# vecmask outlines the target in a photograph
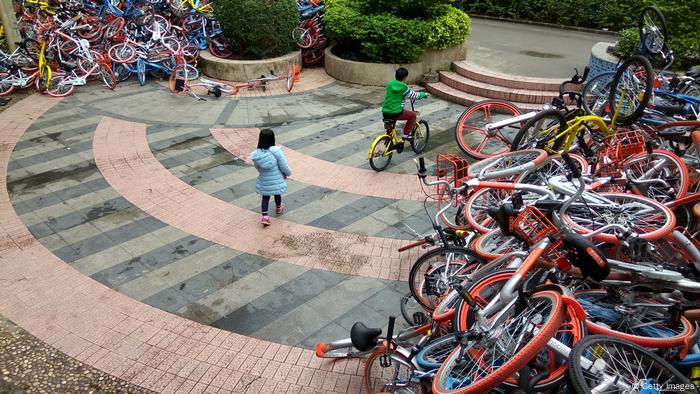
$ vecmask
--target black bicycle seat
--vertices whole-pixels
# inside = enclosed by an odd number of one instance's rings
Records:
[[[381,334],[383,330],[376,328],[369,328],[365,326],[363,322],[356,322],[351,329],[351,341],[354,347],[360,351],[366,351],[372,349],[376,345],[378,338]]]
[[[487,210],[488,215],[497,223],[503,235],[511,235],[510,224],[510,218],[516,215],[513,205],[509,203],[506,203],[501,205],[497,208],[492,207]]]
[[[559,210],[563,204],[563,202],[557,200],[547,199],[543,199],[545,200],[540,200],[535,202],[534,206],[540,210],[545,212],[550,213],[556,210]]]
[[[685,130],[681,129],[668,129],[657,132],[657,136],[661,138],[666,139],[671,141],[684,143],[685,142],[689,142],[690,137]]]
[[[694,66],[696,67],[693,67],[686,72],[686,76],[693,77],[691,78],[696,78],[700,77],[700,67]]]

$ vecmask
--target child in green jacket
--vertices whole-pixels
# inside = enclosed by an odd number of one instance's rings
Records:
[[[417,113],[413,111],[405,109],[405,99],[413,100],[427,98],[426,92],[416,92],[412,90],[403,82],[408,75],[408,70],[400,66],[395,73],[395,79],[386,83],[386,95],[382,107],[382,111],[384,119],[406,120],[403,135],[404,140],[412,138],[413,129],[416,123]]]

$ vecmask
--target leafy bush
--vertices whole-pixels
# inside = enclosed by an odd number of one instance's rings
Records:
[[[620,31],[618,41],[614,49],[617,55],[622,58],[627,58],[637,53],[639,49],[640,45],[640,37],[638,28],[628,28]]]
[[[464,12],[449,5],[451,0],[326,0],[326,23],[330,35],[340,46],[354,48],[373,62],[398,63],[410,63],[418,60],[426,48],[442,49],[462,43],[468,37],[470,30],[470,19]]]
[[[619,31],[637,26],[639,15],[644,6],[654,4],[665,14],[669,32],[669,44],[676,54],[676,65],[685,67],[700,62],[700,30],[696,28],[700,23],[700,15],[697,11],[697,2],[689,2],[685,0],[621,0],[615,1],[601,0],[471,0],[460,2],[463,9],[470,13],[536,21],[600,29],[604,28]]]
[[[234,43],[235,53],[245,57],[257,59],[270,58],[284,55],[295,48],[291,33],[294,28],[300,23],[296,1],[292,0],[217,0],[215,8],[215,15],[220,24],[225,36]]]

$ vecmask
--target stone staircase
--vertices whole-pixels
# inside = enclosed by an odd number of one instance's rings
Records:
[[[427,84],[427,92],[447,100],[467,106],[486,99],[499,99],[512,102],[522,110],[540,110],[543,104],[551,102],[552,98],[558,96],[559,85],[564,79],[554,79],[527,77],[515,75],[510,75],[498,73],[466,61],[454,61],[452,65],[452,71],[443,71],[439,73],[439,82]]]

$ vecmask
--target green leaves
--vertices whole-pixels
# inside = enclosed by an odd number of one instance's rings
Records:
[[[360,52],[375,62],[396,63],[409,63],[418,61],[425,48],[441,49],[460,44],[468,37],[470,30],[470,19],[465,13],[449,5],[452,1],[446,0],[326,0],[326,24],[331,37],[341,45],[356,48],[360,48]]]
[[[215,15],[221,26],[225,36],[231,40],[238,55],[259,59],[277,57],[292,51],[295,47],[291,34],[292,30],[299,24],[299,17],[296,2],[292,0],[216,0]]]

